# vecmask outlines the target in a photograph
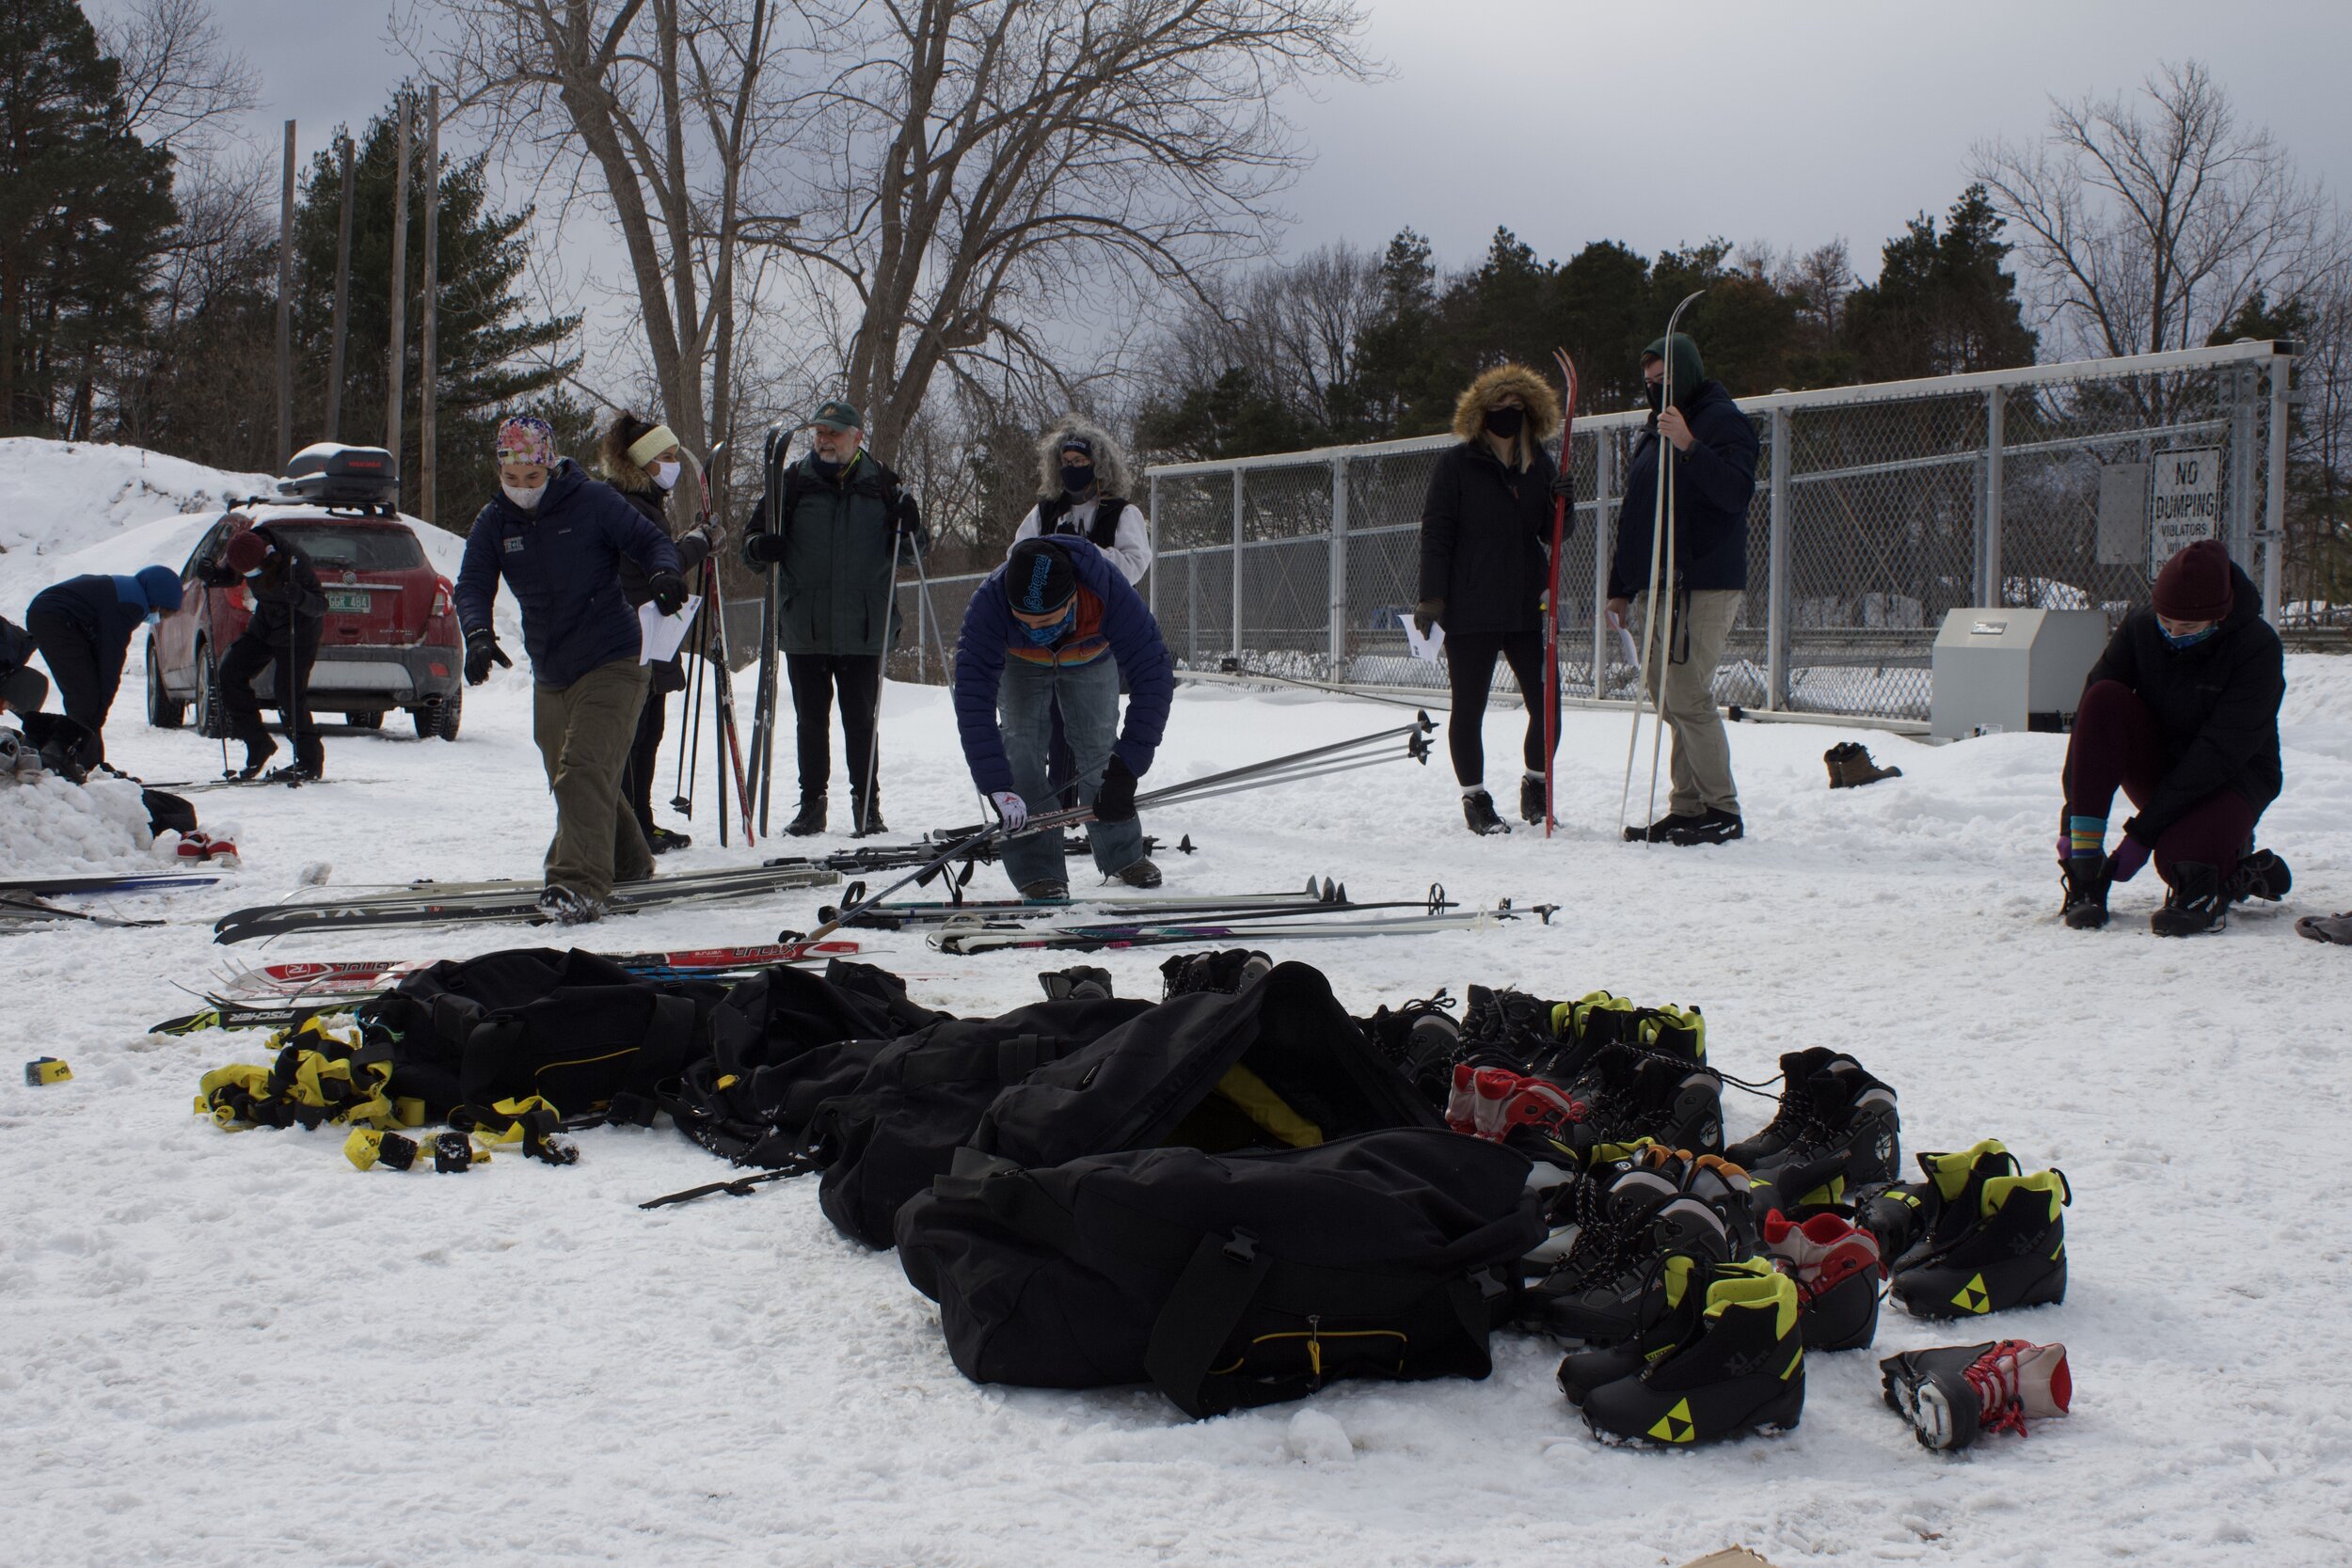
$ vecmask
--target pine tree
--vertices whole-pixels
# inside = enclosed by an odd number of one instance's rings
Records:
[[[2010,247],[1998,237],[2004,226],[1981,184],[1971,184],[1949,208],[1941,233],[1933,217],[1924,213],[1907,223],[1905,233],[1885,243],[1879,280],[1853,292],[1845,309],[1845,336],[1865,378],[1873,381],[1910,379],[2032,364],[2039,340],[2024,324],[2013,276],[2002,267]]]

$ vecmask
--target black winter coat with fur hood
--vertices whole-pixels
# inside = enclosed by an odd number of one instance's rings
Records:
[[[1483,440],[1465,442],[1441,453],[1432,473],[1422,511],[1419,596],[1444,600],[1440,623],[1449,633],[1495,635],[1534,631],[1540,626],[1539,605],[1548,578],[1554,464],[1539,448],[1526,471],[1506,467]]]

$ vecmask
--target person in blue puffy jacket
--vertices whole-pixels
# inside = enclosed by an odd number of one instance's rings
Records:
[[[64,580],[36,594],[27,607],[24,625],[48,666],[67,717],[85,727],[91,736],[81,759],[87,767],[103,762],[103,728],[119,689],[131,638],[141,624],[152,625],[183,607],[181,578],[168,567],[154,563],[129,575],[86,575]]]

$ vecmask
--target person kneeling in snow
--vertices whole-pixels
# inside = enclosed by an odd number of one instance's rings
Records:
[[[1025,540],[973,594],[959,638],[953,696],[963,751],[975,784],[996,805],[1006,830],[1019,835],[1031,801],[1047,802],[1061,782],[1048,779],[1049,711],[1057,701],[1074,759],[1079,799],[1096,812],[1089,841],[1100,872],[1138,889],[1159,887],[1162,874],[1145,855],[1135,803],[1136,782],[1148,770],[1163,732],[1174,687],[1170,658],[1150,610],[1107,556],[1083,538],[1063,535]],[[1060,832],[1056,829],[1009,838],[1001,859],[1010,880],[1025,898],[1061,898],[1068,889]],[[1132,693],[1122,733],[1118,722],[1121,678]]]
[[[639,621],[625,598],[618,565],[626,555],[645,571],[650,598],[663,615],[676,612],[688,595],[676,549],[667,536],[621,496],[555,452],[552,429],[537,418],[505,420],[496,436],[501,494],[481,510],[468,537],[453,599],[467,638],[466,679],[476,687],[487,680],[493,663],[511,664],[493,636],[492,603],[501,576],[518,602],[534,682],[533,730],[557,810],[557,831],[547,854],[541,912],[567,924],[598,919],[616,881],[642,880],[653,875],[653,858],[621,784],[648,685]]]
[[[2182,549],[2161,569],[2150,607],[2127,615],[2086,680],[2064,765],[2066,813],[2058,845],[2065,884],[2064,922],[2072,928],[2095,929],[2107,924],[2107,895],[2113,882],[2127,881],[2152,858],[2170,891],[2150,924],[2158,936],[2182,936],[2222,927],[2230,905],[2252,896],[2277,900],[2290,889],[2289,868],[2276,854],[2252,848],[2254,825],[2282,786],[2278,720],[2284,686],[2281,640],[2262,618],[2259,592],[2217,540],[2201,540]],[[2119,786],[2137,808],[2112,857],[2105,849],[2107,814]]]
[[[119,685],[131,638],[140,624],[153,626],[183,607],[181,578],[167,566],[153,563],[130,576],[85,575],[64,580],[36,594],[26,609],[25,625],[55,679],[65,714],[90,732],[82,766],[94,767],[103,763],[103,731]]]

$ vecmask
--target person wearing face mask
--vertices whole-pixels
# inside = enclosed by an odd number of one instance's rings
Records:
[[[1653,611],[1647,594],[1661,460],[1674,463],[1673,561],[1661,563],[1661,583],[1672,594],[1670,647],[1645,651],[1653,667],[1642,673],[1653,705],[1673,735],[1668,813],[1646,827],[1628,827],[1627,838],[1690,847],[1723,843],[1744,836],[1725,728],[1712,692],[1714,674],[1744,601],[1747,579],[1748,509],[1755,491],[1760,444],[1754,425],[1720,383],[1707,378],[1699,350],[1687,333],[1651,342],[1642,357],[1651,415],[1629,457],[1605,612],[1640,640]],[[1664,405],[1665,355],[1673,354],[1673,406]]]
[[[1547,588],[1555,465],[1542,444],[1561,428],[1560,404],[1545,381],[1524,366],[1505,363],[1480,375],[1458,398],[1452,430],[1460,444],[1440,453],[1431,475],[1422,515],[1417,627],[1424,634],[1441,626],[1452,696],[1448,741],[1469,830],[1483,834],[1509,832],[1484,784],[1483,721],[1497,658],[1506,659],[1527,701],[1519,811],[1526,822],[1543,821],[1546,720],[1542,703],[1551,704],[1557,736],[1557,673],[1545,670],[1541,605]]]
[[[1172,662],[1148,607],[1104,553],[1079,537],[1057,535],[1025,540],[974,593],[961,626],[955,661],[953,702],[962,749],[975,784],[993,804],[1009,833],[999,857],[1009,879],[1025,898],[1067,897],[1068,879],[1060,830],[1022,833],[1034,801],[1050,810],[1048,769],[1049,710],[1058,702],[1076,763],[1080,799],[1096,812],[1088,838],[1100,873],[1134,888],[1157,888],[1163,878],[1145,851],[1135,802],[1137,781],[1147,772],[1161,738],[1174,689]],[[1132,693],[1121,727],[1119,699],[1122,679]]]
[[[1073,412],[1058,418],[1037,446],[1040,477],[1039,500],[1015,530],[1014,543],[1044,534],[1067,534],[1085,538],[1112,558],[1130,585],[1139,583],[1152,562],[1150,522],[1141,508],[1125,499],[1133,482],[1124,451],[1104,430]]]
[[[538,907],[547,917],[568,924],[599,919],[616,881],[640,880],[653,874],[653,857],[622,789],[622,777],[648,684],[639,623],[621,588],[620,562],[630,559],[646,573],[651,600],[662,613],[674,613],[689,595],[676,549],[664,532],[613,490],[556,453],[552,429],[543,420],[518,415],[499,425],[496,441],[500,493],[480,511],[469,534],[453,599],[467,641],[466,679],[477,687],[488,679],[492,665],[512,663],[495,640],[491,609],[501,578],[517,600],[533,684],[533,735],[556,805],[557,830],[546,856],[546,886]]]
[[[772,513],[763,493],[742,545],[745,562],[762,573],[774,568],[780,594],[777,643],[784,657],[796,717],[800,804],[786,832],[803,837],[827,830],[833,709],[837,695],[851,791],[853,835],[887,832],[880,811],[876,720],[883,660],[898,639],[900,625],[892,590],[895,564],[929,546],[915,501],[892,471],[864,448],[863,416],[852,404],[835,399],[819,405],[809,424],[811,451],[786,469]]]
[[[2058,842],[2065,892],[2062,918],[2069,927],[2093,930],[2107,924],[2109,892],[2153,860],[2169,894],[2150,923],[2159,936],[2184,936],[2222,927],[2230,906],[2249,898],[2279,899],[2292,886],[2288,864],[2271,850],[2253,848],[2254,826],[2283,785],[2278,718],[2285,685],[2281,640],[2262,616],[2259,592],[2217,539],[2184,546],[2159,571],[2150,604],[2126,615],[2088,676],[2070,737],[2063,778],[2066,805]],[[2136,807],[2112,855],[2106,853],[2107,817],[2119,788]]]
[[[293,765],[280,771],[287,783],[323,778],[325,752],[301,694],[309,690],[324,628],[326,598],[315,570],[302,551],[264,524],[233,534],[225,544],[220,560],[199,567],[198,578],[209,587],[242,587],[250,594],[254,612],[222,658],[216,673],[231,736],[245,743],[246,758],[238,777],[258,778],[277,749],[266,732],[253,682],[264,669],[272,669],[276,701],[294,752]]]
[[[681,531],[673,524],[670,502],[685,476],[684,457],[670,428],[625,410],[617,414],[599,440],[598,470],[605,482],[673,541],[691,594],[701,584],[705,562],[717,539],[717,525],[711,520]],[[691,846],[691,836],[657,825],[652,815],[652,788],[666,723],[667,697],[687,686],[681,657],[674,657],[649,664],[649,687],[634,736],[624,779],[625,795],[651,850],[657,855]],[[634,610],[653,599],[650,577],[626,555],[619,563],[624,596]],[[691,515],[693,500],[687,499],[680,507]]]
[[[183,593],[180,577],[167,566],[153,563],[127,576],[86,575],[67,579],[37,594],[26,607],[24,626],[56,684],[65,714],[89,733],[81,756],[85,767],[103,763],[103,728],[118,691],[132,635],[143,624],[152,626],[182,608]]]

